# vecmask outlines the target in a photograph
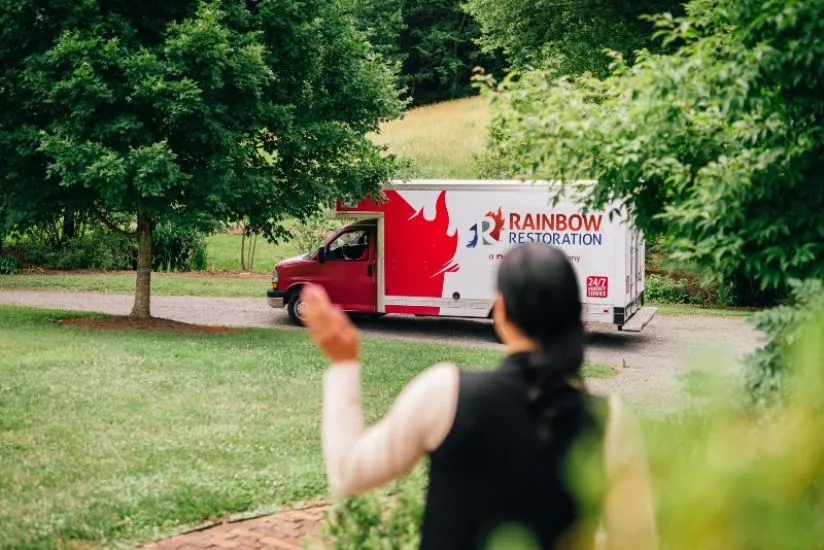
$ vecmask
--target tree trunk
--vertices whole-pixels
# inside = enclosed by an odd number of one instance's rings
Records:
[[[63,243],[67,243],[69,240],[73,239],[76,235],[76,231],[77,227],[76,220],[74,213],[69,211],[65,211],[62,222],[62,234],[61,239]]]
[[[129,317],[138,318],[150,318],[150,289],[152,266],[152,225],[147,212],[142,207],[138,209],[137,231],[139,244],[136,283],[135,302]]]
[[[240,259],[241,257],[241,271],[244,272],[246,271],[246,263],[245,246],[246,232],[245,227],[243,230],[241,244]]]
[[[249,265],[249,271],[254,273],[254,264],[256,248],[257,241],[258,237],[258,233],[254,233],[253,239],[251,247],[251,251]]]

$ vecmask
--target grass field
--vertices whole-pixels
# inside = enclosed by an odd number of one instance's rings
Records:
[[[302,332],[259,329],[213,336],[130,332],[97,332],[60,326],[54,320],[76,314],[0,306],[0,463],[0,539],[2,548],[95,548],[149,540],[204,521],[230,514],[275,510],[294,503],[324,497],[327,491],[319,440],[321,378],[325,364]],[[443,360],[489,368],[501,359],[499,352],[406,342],[366,340],[364,354],[364,404],[371,421],[385,410],[402,385],[427,366]],[[610,376],[616,372],[609,366],[587,366],[587,376]]]
[[[227,234],[220,234],[207,237],[207,268],[212,271],[241,271],[240,255],[241,243],[241,235]],[[293,240],[275,245],[268,242],[262,237],[258,237],[253,268],[255,273],[270,273],[274,264],[280,261],[307,251],[298,250],[298,246]]]
[[[57,275],[43,274],[0,276],[0,290],[19,289],[76,292],[95,292],[107,294],[120,294],[133,295],[135,290],[135,274],[93,274],[63,274]],[[267,280],[259,277],[246,279],[241,277],[225,278],[213,277],[194,277],[178,274],[153,273],[152,278],[152,291],[154,295],[217,297],[250,297],[261,298],[271,285]]]
[[[484,152],[487,136],[487,129],[491,115],[488,103],[482,97],[473,97],[412,109],[401,119],[389,122],[382,126],[380,134],[371,136],[376,143],[387,145],[390,152],[414,160],[422,178],[448,178],[471,179],[477,176],[475,156]]]

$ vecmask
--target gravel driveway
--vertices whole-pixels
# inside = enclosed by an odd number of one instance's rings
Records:
[[[675,412],[690,402],[691,397],[682,391],[682,375],[694,369],[706,369],[736,374],[742,356],[758,346],[758,335],[742,317],[658,315],[641,334],[621,333],[609,326],[590,326],[587,360],[609,364],[621,368],[619,374],[611,379],[592,381],[591,386],[595,392],[618,392],[635,410],[653,413]],[[284,310],[271,310],[264,299],[176,297],[154,296],[152,300],[152,315],[190,323],[223,326],[279,328],[293,329]],[[439,342],[462,346],[498,348],[489,321],[398,316],[389,316],[378,319],[358,319],[358,323],[364,332],[377,337]],[[114,314],[128,314],[134,301],[132,296],[103,294],[0,290],[0,303],[67,310],[92,311]]]

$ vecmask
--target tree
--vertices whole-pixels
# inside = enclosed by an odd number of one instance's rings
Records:
[[[643,2],[601,0],[467,0],[466,9],[478,21],[482,34],[480,42],[485,52],[501,50],[512,68],[541,68],[556,76],[581,74],[588,71],[599,77],[608,75],[609,59],[603,50],[608,49],[622,53],[626,57],[631,57],[635,50],[656,45],[652,40],[653,26],[647,21],[641,19],[642,15],[667,12],[681,14],[683,0],[658,0]]]
[[[404,83],[415,103],[420,104],[468,96],[473,92],[471,84],[472,71],[478,65],[489,71],[500,69],[501,63],[494,54],[482,52],[476,42],[480,35],[480,30],[473,17],[464,11],[459,0],[412,0],[406,2],[403,11],[405,27],[400,37],[400,49],[404,56],[402,71]]]
[[[253,0],[138,2],[119,0],[67,0],[62,2],[0,0],[0,129],[0,183],[4,197],[45,216],[62,210],[92,214],[113,230],[139,240],[139,255],[133,316],[150,316],[151,238],[153,227],[168,221],[203,229],[247,217],[252,228],[273,239],[284,233],[280,221],[286,216],[306,217],[336,197],[356,197],[375,191],[390,172],[390,162],[363,136],[400,110],[391,70],[376,58],[364,36],[355,30],[352,17],[333,0]]]
[[[464,11],[460,0],[354,0],[352,10],[360,26],[368,35],[376,50],[400,68],[399,82],[413,104],[424,104],[471,95],[474,91],[471,84],[472,71],[478,65],[490,72],[497,72],[503,64],[498,55],[482,52],[476,42],[480,36],[480,30],[473,17]]]
[[[661,17],[656,20],[666,44],[681,44],[673,55],[642,53],[633,67],[618,59],[611,75],[603,81],[589,77],[572,80],[552,80],[544,73],[531,73],[517,83],[505,82],[502,86],[508,93],[494,95],[500,106],[495,123],[498,155],[508,169],[532,177],[568,181],[585,178],[598,179],[590,201],[596,208],[616,199],[626,203],[644,230],[667,235],[666,247],[675,259],[697,263],[719,278],[738,282],[739,291],[752,284],[755,301],[768,301],[786,290],[789,280],[824,276],[824,139],[824,105],[820,100],[824,91],[823,0],[692,0],[683,19]]]

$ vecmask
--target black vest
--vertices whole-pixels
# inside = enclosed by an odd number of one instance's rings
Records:
[[[482,550],[489,538],[497,529],[513,523],[529,530],[541,549],[556,550],[574,526],[580,534],[584,512],[572,496],[565,468],[568,453],[574,442],[583,440],[582,435],[590,435],[591,449],[600,458],[606,404],[601,400],[582,396],[578,410],[573,409],[559,418],[549,439],[539,437],[539,418],[527,406],[527,385],[521,364],[526,358],[517,355],[508,358],[498,370],[489,372],[461,372],[458,404],[453,427],[440,447],[431,453],[429,484],[422,531],[421,549],[426,550]],[[593,476],[602,476],[601,460],[595,460]],[[591,542],[594,527],[585,529],[585,538]],[[600,492],[595,499],[602,501],[604,495]]]

